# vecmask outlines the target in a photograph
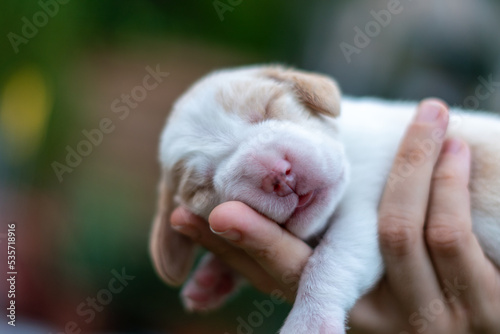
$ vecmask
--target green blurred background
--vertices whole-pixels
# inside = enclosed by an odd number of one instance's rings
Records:
[[[153,0],[133,1],[3,0],[0,7],[0,269],[6,273],[7,223],[17,223],[16,328],[0,324],[1,333],[86,333],[108,332],[139,333],[238,333],[239,317],[245,319],[256,310],[253,302],[269,298],[249,288],[221,310],[209,315],[190,315],[182,311],[177,291],[162,284],[153,271],[147,251],[148,234],[156,203],[156,185],[159,175],[157,152],[159,136],[172,103],[192,82],[213,69],[256,63],[279,62],[333,75],[347,94],[380,96],[403,99],[418,99],[431,95],[443,98],[452,105],[500,111],[500,94],[494,90],[487,98],[478,99],[476,92],[482,78],[500,81],[499,18],[498,1],[400,1],[404,9],[348,63],[339,46],[343,42],[353,44],[356,26],[362,27],[374,17],[369,12],[383,10],[390,1],[314,1],[281,0],[169,1]],[[67,154],[87,138],[82,131],[93,131],[106,117],[114,125],[113,131],[88,150],[89,154],[59,176],[54,170],[55,162],[66,165]],[[148,67],[170,73],[125,115],[113,112],[113,103],[142,84]],[[76,309],[89,298],[103,297],[113,276],[113,270],[135,277],[90,320]],[[275,333],[290,308],[282,305],[254,329],[254,333]],[[0,302],[7,304],[6,286],[3,281]]]

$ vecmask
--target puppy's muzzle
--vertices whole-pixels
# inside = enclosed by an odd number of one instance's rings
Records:
[[[276,162],[273,168],[268,171],[267,175],[264,176],[262,180],[262,184],[261,188],[268,193],[274,193],[278,196],[285,197],[295,192],[296,184],[296,177],[292,170],[292,166],[287,160],[281,159]]]

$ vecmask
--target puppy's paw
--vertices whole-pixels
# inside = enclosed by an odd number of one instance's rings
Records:
[[[207,254],[202,260],[192,276],[184,286],[181,292],[181,298],[185,309],[194,312],[206,312],[214,310],[222,306],[227,299],[236,291],[241,281],[241,277],[224,263],[212,254]]]

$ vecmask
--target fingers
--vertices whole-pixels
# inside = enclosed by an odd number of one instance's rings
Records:
[[[400,299],[402,305],[408,307],[407,311],[411,313],[434,298],[440,296],[440,288],[427,252],[423,236],[423,227],[425,222],[433,169],[440,153],[443,139],[448,122],[448,113],[446,105],[438,100],[432,99],[424,101],[419,105],[416,118],[409,127],[397,154],[379,209],[379,237],[382,253],[386,264],[387,278],[395,293]]]
[[[452,139],[445,143],[442,154],[436,166],[434,173],[427,227],[425,233],[427,245],[446,297],[450,302],[460,298],[470,305],[481,305],[485,299],[484,293],[486,284],[485,277],[495,277],[493,267],[486,258],[477,240],[472,231],[472,222],[470,204],[470,197],[468,189],[470,170],[470,150],[462,140]],[[484,275],[489,271],[492,275]]]
[[[212,230],[223,238],[229,237],[229,241],[242,249],[254,259],[273,277],[285,286],[290,282],[289,288],[294,296],[300,275],[308,259],[312,253],[312,249],[304,242],[294,236],[274,222],[262,216],[241,202],[227,202],[215,208],[210,215],[209,220]]]
[[[172,227],[179,232],[189,237],[206,248],[228,264],[245,277],[258,289],[264,292],[269,293],[275,289],[282,287],[254,260],[244,251],[233,246],[212,232],[207,222],[201,218],[191,213],[186,208],[180,207],[173,212],[171,219]]]

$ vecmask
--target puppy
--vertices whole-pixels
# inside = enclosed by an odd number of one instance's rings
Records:
[[[404,187],[404,175],[388,175],[401,139],[416,110],[416,103],[389,102],[375,99],[343,99],[335,82],[326,76],[272,66],[256,66],[218,71],[202,79],[188,90],[175,104],[161,139],[160,156],[163,172],[159,188],[159,204],[151,235],[150,250],[156,270],[166,283],[177,286],[184,282],[193,263],[195,244],[170,228],[169,216],[178,205],[183,205],[205,219],[218,204],[234,200],[243,202],[304,240],[323,236],[303,272],[294,306],[280,333],[344,333],[346,317],[356,300],[377,283],[384,271],[377,235],[377,208],[387,181]],[[450,127],[451,135],[463,138],[471,146],[473,161],[470,191],[472,199],[474,230],[485,252],[496,264],[500,265],[500,160],[500,118],[485,114],[460,113]],[[218,308],[237,288],[239,280],[237,275],[213,255],[207,254],[192,276],[213,276],[217,280],[203,288],[192,277],[183,288],[182,295],[186,308],[197,311]],[[430,139],[422,144],[422,151],[437,149],[438,145]]]

